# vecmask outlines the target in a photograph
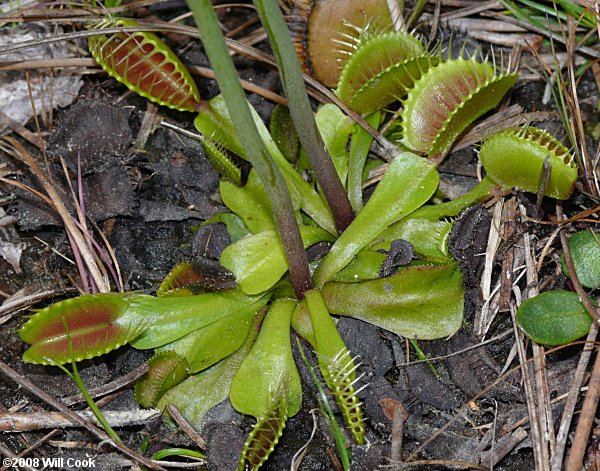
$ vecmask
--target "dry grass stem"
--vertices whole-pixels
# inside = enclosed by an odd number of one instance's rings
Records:
[[[206,442],[204,439],[192,426],[183,416],[177,408],[174,405],[170,404],[167,407],[167,411],[171,417],[188,436],[197,444],[200,449],[206,449]]]
[[[0,432],[25,432],[44,429],[53,429],[60,428],[81,427],[81,423],[76,423],[62,413],[56,412],[37,411],[32,413],[3,413],[0,417]],[[152,409],[148,410],[118,411],[103,411],[103,415],[112,427],[118,427],[143,425],[150,421],[160,417],[161,411]],[[83,420],[90,421],[96,425],[99,425],[91,411],[76,412]]]
[[[0,361],[0,371],[5,375],[49,405],[63,414],[73,422],[78,424],[86,429],[91,433],[104,442],[110,444],[117,449],[141,464],[155,470],[166,471],[163,467],[155,463],[121,443],[113,441],[111,437],[104,431],[69,409],[57,400],[39,388],[26,378],[20,375],[6,364]]]
[[[89,390],[90,395],[94,399],[111,393],[119,390],[131,385],[147,372],[150,369],[146,362],[137,367],[127,374],[115,380],[93,389]],[[61,398],[61,402],[66,405],[69,406],[85,402],[85,399],[81,393],[70,396]]]
[[[86,241],[82,233],[77,227],[73,219],[66,208],[60,196],[46,175],[39,166],[31,154],[17,141],[13,138],[9,137],[1,137],[2,141],[6,142],[9,147],[4,146],[4,150],[14,149],[14,155],[18,157],[25,162],[38,179],[54,205],[63,222],[67,231],[73,239],[74,244],[85,262],[87,268],[97,287],[100,292],[109,292],[110,288],[105,281],[93,255],[88,248]]]
[[[484,303],[480,311],[477,311],[474,323],[474,334],[478,337],[482,337],[487,331],[496,314],[497,309],[492,309],[491,301],[492,295],[492,276],[495,257],[501,240],[500,233],[503,211],[503,201],[499,200],[495,203],[485,256],[485,263],[481,281],[481,287]]]

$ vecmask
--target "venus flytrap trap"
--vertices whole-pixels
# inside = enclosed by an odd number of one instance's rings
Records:
[[[200,95],[196,85],[187,69],[176,55],[154,33],[132,33],[123,31],[118,33],[91,36],[88,42],[90,52],[98,64],[113,77],[140,95],[161,105],[182,111],[197,111],[200,106]],[[107,18],[94,25],[94,29],[99,30],[116,27],[120,28],[138,26],[137,22],[127,19],[115,19]]]
[[[326,305],[321,291],[315,289],[305,292],[306,307],[309,312],[314,339],[314,345],[318,358],[319,366],[325,382],[332,393],[340,409],[355,440],[359,444],[364,444],[364,421],[358,397],[354,387],[356,380],[356,366],[339,334]]]
[[[355,45],[359,40],[365,29],[376,31],[389,31],[393,28],[386,0],[366,0],[358,2],[343,2],[332,0],[317,1],[309,0],[294,0],[290,23],[297,54],[304,71],[313,76],[326,86],[333,87],[338,83],[343,65],[355,49]]]
[[[513,86],[517,79],[517,73],[507,74],[497,72],[494,65],[487,61],[479,62],[473,58],[461,58],[455,59],[448,59],[428,69],[415,83],[403,103],[403,110],[400,114],[402,122],[402,144],[413,150],[432,156],[436,155],[445,156],[458,136],[476,119],[497,106],[504,94]]]
[[[337,86],[336,93],[349,107],[362,114],[370,114],[375,111],[382,109],[406,95],[406,91],[414,86],[415,81],[428,69],[432,62],[436,61],[435,53],[427,53],[426,48],[418,38],[407,33],[395,32],[390,32],[374,34],[367,30],[353,46],[355,51],[347,60],[343,68]]]
[[[480,159],[488,174],[493,180],[507,188],[515,186],[522,190],[534,193],[537,191],[544,161],[548,159],[551,170],[545,192],[545,196],[563,200],[568,198],[572,192],[578,176],[577,166],[573,157],[565,146],[549,133],[535,127],[525,126],[525,127],[508,129],[495,134],[486,139],[480,150]]]

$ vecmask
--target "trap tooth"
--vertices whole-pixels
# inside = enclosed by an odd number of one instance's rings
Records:
[[[566,199],[570,196],[578,176],[577,166],[573,157],[565,146],[549,133],[541,129],[529,126],[519,128],[511,128],[497,133],[487,138],[480,150],[480,159],[488,175],[497,183],[507,188],[517,187],[522,190],[537,193],[544,161],[548,158],[551,169],[549,180],[546,188],[545,195],[557,199]]]
[[[315,0],[311,1],[303,0],[294,0],[294,7],[291,18],[294,39],[299,58],[307,72],[329,87],[333,87],[337,84],[342,66],[347,56],[354,48],[355,43],[365,29],[377,31],[392,30],[392,24],[386,0]]]
[[[411,149],[430,155],[445,155],[457,137],[476,119],[495,107],[517,79],[517,74],[497,73],[490,62],[479,62],[474,59],[459,58],[452,60],[447,60],[429,68],[413,86],[404,102],[404,108],[401,114],[402,124],[402,143]]]
[[[389,32],[390,33],[367,34],[359,42],[356,49],[345,64],[341,73],[337,89],[338,96],[348,105],[356,111],[363,114],[367,114],[382,108],[406,95],[406,91],[414,86],[414,81],[420,77],[429,67],[432,59],[426,52],[425,48],[419,39],[407,33]]]

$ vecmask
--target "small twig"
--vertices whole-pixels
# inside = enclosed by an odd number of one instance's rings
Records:
[[[19,457],[1,443],[0,444],[0,456],[5,456],[9,458],[14,459],[18,458]],[[26,463],[23,464],[18,467],[27,471],[40,471],[36,468],[35,468],[28,466],[27,466]]]
[[[394,30],[398,32],[401,31],[405,21],[403,13],[403,6],[401,5],[399,0],[386,0],[389,12],[391,17]]]
[[[563,225],[568,224],[585,219],[589,216],[595,215],[600,212],[600,205],[592,208],[582,211],[575,216],[565,219],[559,219],[556,221],[548,221],[540,220],[532,218],[525,218],[525,220],[545,225]],[[600,221],[592,221],[598,223]]]
[[[60,430],[56,429],[48,433],[43,437],[19,453],[14,457],[19,458],[25,457],[55,436],[60,433]],[[4,466],[0,466],[0,471],[5,471],[7,468]]]
[[[140,149],[144,148],[150,135],[155,131],[161,118],[158,113],[158,106],[149,101],[146,103],[146,112],[145,112],[136,138],[133,144],[134,148]]]
[[[52,289],[40,291],[30,294],[22,294],[18,292],[6,299],[0,307],[0,325],[4,323],[18,311],[26,309],[39,302],[62,295],[77,292],[77,290],[73,288],[62,288],[60,289]]]
[[[511,297],[513,281],[513,266],[515,246],[513,244],[506,252],[502,261],[502,265],[500,281],[499,304],[499,312],[505,312],[509,311],[509,306],[511,301]],[[504,208],[503,240],[506,242],[512,238],[516,230],[516,211],[517,203],[515,198],[510,198],[505,204]]]
[[[594,322],[587,337],[579,360],[575,374],[566,400],[557,435],[555,451],[551,461],[551,471],[561,471],[563,468],[563,460],[568,436],[576,405],[578,401],[585,374],[598,332],[598,326]]]
[[[310,437],[304,445],[298,449],[292,458],[290,467],[290,471],[298,471],[299,468],[308,447],[311,443],[318,429],[318,420],[317,415],[318,409],[313,409],[310,411],[313,422],[313,425]]]
[[[206,449],[206,441],[183,416],[177,408],[172,404],[167,405],[167,411],[173,419],[199,447],[201,449]]]
[[[511,434],[500,439],[498,443],[495,444],[494,449],[481,458],[482,462],[490,464],[490,468],[494,466],[499,462],[517,446],[527,438],[528,434],[525,428],[519,427]]]
[[[600,395],[600,355],[596,357],[586,396],[577,426],[575,436],[571,450],[568,457],[565,469],[568,471],[575,471],[580,469],[587,445],[588,438],[593,424],[593,420]],[[576,272],[565,232],[563,230],[560,235],[561,243],[563,249],[565,261],[569,270],[569,274],[574,287],[582,302],[587,311],[594,320],[594,328],[590,330],[590,335],[595,329],[597,332],[597,325],[599,317],[596,308],[592,305],[579,280]],[[561,448],[559,452],[564,453],[563,436],[569,430],[560,429]],[[556,211],[559,219],[563,217],[562,207],[557,204]],[[558,468],[562,464],[557,453],[557,455],[553,465]],[[580,358],[580,364],[583,362]]]
[[[32,413],[0,413],[0,432],[25,432],[43,429],[52,429],[78,427],[82,425],[74,422],[63,414],[58,412],[37,411]],[[103,411],[104,416],[111,427],[118,427],[143,425],[152,420],[160,416],[161,412],[157,410],[151,409],[149,410],[119,411]],[[98,425],[97,421],[91,411],[81,411],[75,413],[83,419]]]
[[[20,375],[14,370],[4,363],[0,361],[0,371],[21,386],[57,410],[61,412],[75,423],[79,424],[101,440],[112,445],[112,446],[141,464],[155,470],[166,471],[166,469],[150,460],[121,443],[113,441],[108,434],[88,421],[84,419],[54,398],[42,390],[26,378]]]
[[[518,352],[520,361],[520,365],[528,410],[530,427],[532,435],[531,439],[534,453],[535,470],[541,470],[545,469],[544,462],[544,454],[542,444],[542,440],[540,428],[540,421],[528,368],[528,362],[534,360],[527,360],[525,350],[523,346],[523,335],[518,329],[516,321],[516,312],[512,303],[510,309]]]
[[[93,59],[85,58],[66,58],[64,59],[48,59],[20,61],[15,61],[0,63],[0,71],[23,70],[46,68],[78,68],[87,67],[91,68],[98,65]],[[287,106],[287,100],[283,97],[254,83],[241,79],[242,87],[248,92],[257,94],[270,101]],[[214,73],[211,69],[199,66],[189,65],[187,67],[192,74],[205,78],[211,79],[215,78]],[[34,135],[29,137],[34,140],[34,145],[39,146],[39,139]]]
[[[539,420],[540,440],[539,448],[541,449],[542,454],[540,458],[543,470],[549,470],[550,457],[548,447],[553,451],[554,450],[555,440],[550,401],[548,391],[547,379],[545,365],[545,351],[543,347],[532,341],[532,347],[534,364],[535,384],[536,401],[534,402]],[[538,295],[538,280],[537,273],[535,269],[536,264],[531,249],[529,233],[523,233],[523,244],[526,264],[527,282],[528,289],[527,294],[528,298]],[[521,214],[525,214],[525,208],[520,206]],[[536,440],[535,435],[531,440]]]
[[[439,428],[428,438],[421,443],[419,445],[406,459],[403,464],[414,463],[411,461],[437,438],[452,426],[455,422],[459,420],[468,409],[471,402],[475,402],[484,396],[509,377],[523,368],[521,364],[510,369],[501,375],[489,385],[486,387],[456,410],[453,417],[446,422],[443,426]],[[544,352],[544,355],[548,355],[553,353],[580,343],[586,343],[583,341],[579,342],[573,342],[567,345],[563,345],[555,347]],[[526,359],[527,364],[533,361],[533,359]]]
[[[391,454],[390,459],[392,463],[402,463],[402,458],[403,439],[404,431],[404,423],[407,418],[407,412],[400,403],[394,410],[392,424]]]
[[[489,471],[489,468],[478,464],[459,460],[422,460],[418,461],[413,461],[409,463],[404,463],[384,466],[387,467],[396,467],[399,469],[409,469],[414,467],[423,466],[434,466],[455,467],[459,469],[472,469],[476,470]]]
[[[483,298],[485,302],[481,310],[477,312],[474,324],[474,332],[476,336],[481,337],[486,333],[491,321],[492,315],[489,301],[492,296],[491,290],[494,261],[500,242],[500,238],[499,229],[502,217],[503,203],[500,199],[494,207],[494,212],[490,228],[486,253],[485,264],[481,279],[481,286]]]
[[[475,143],[483,140],[491,134],[512,127],[536,121],[549,121],[558,117],[557,112],[537,112],[523,113],[523,108],[519,105],[513,105],[508,108],[494,114],[474,127],[459,140],[452,148],[454,153]]]
[[[142,364],[127,374],[113,381],[99,387],[90,390],[90,395],[95,398],[108,394],[130,385],[147,372],[149,368],[147,363],[142,363]],[[60,399],[62,403],[68,406],[85,402],[85,399],[81,393],[66,397]]]
[[[453,356],[460,355],[467,352],[484,346],[487,344],[494,342],[512,334],[512,329],[509,329],[501,334],[466,348],[460,350],[446,355],[434,357],[429,357],[425,360],[420,360],[412,361],[410,365],[414,365],[420,363],[424,363],[442,360]],[[396,363],[396,367],[402,367],[409,366],[408,363]]]
[[[67,231],[73,238],[74,243],[83,258],[90,273],[100,292],[109,292],[110,289],[104,280],[93,256],[89,251],[85,241],[81,233],[77,228],[73,219],[69,213],[58,193],[38,164],[30,153],[24,148],[22,144],[13,138],[7,136],[0,138],[6,142],[15,150],[17,155],[26,163],[39,180],[48,195],[52,201],[63,222]]]
[[[434,42],[438,31],[439,23],[441,8],[441,0],[437,0],[435,3],[433,18],[431,25],[431,32],[429,38],[429,42],[432,43]]]
[[[287,106],[288,100],[279,95],[256,84],[240,79],[243,88],[247,91],[258,95],[275,103]],[[196,74],[205,78],[215,79],[215,75],[212,69],[198,66],[190,66],[189,69],[193,74]]]
[[[579,471],[582,467],[589,436],[593,426],[597,407],[600,399],[600,355],[597,355],[592,372],[587,391],[577,426],[571,449],[565,467],[565,471]]]
[[[440,17],[443,19],[460,18],[470,16],[482,12],[486,12],[490,10],[503,8],[499,1],[489,0],[485,2],[478,1],[472,2],[472,4],[463,8],[445,13]]]
[[[554,40],[562,44],[566,44],[565,39],[560,35],[534,25],[505,15],[501,17],[501,20],[517,25]],[[596,59],[600,59],[600,52],[590,47],[579,45],[573,53],[578,52],[589,57]]]
[[[32,144],[39,148],[40,144],[39,137],[20,124],[4,113],[0,109],[0,123],[7,126],[12,130],[17,133],[23,138]]]

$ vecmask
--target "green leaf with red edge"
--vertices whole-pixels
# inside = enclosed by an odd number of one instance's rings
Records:
[[[59,302],[39,311],[30,318],[19,331],[20,338],[32,346],[23,354],[23,361],[28,363],[49,364],[61,364],[88,359],[107,353],[131,341],[141,334],[146,327],[142,320],[130,317],[126,315],[132,301],[150,298],[148,295],[119,293],[104,293],[106,294],[85,295]]]

